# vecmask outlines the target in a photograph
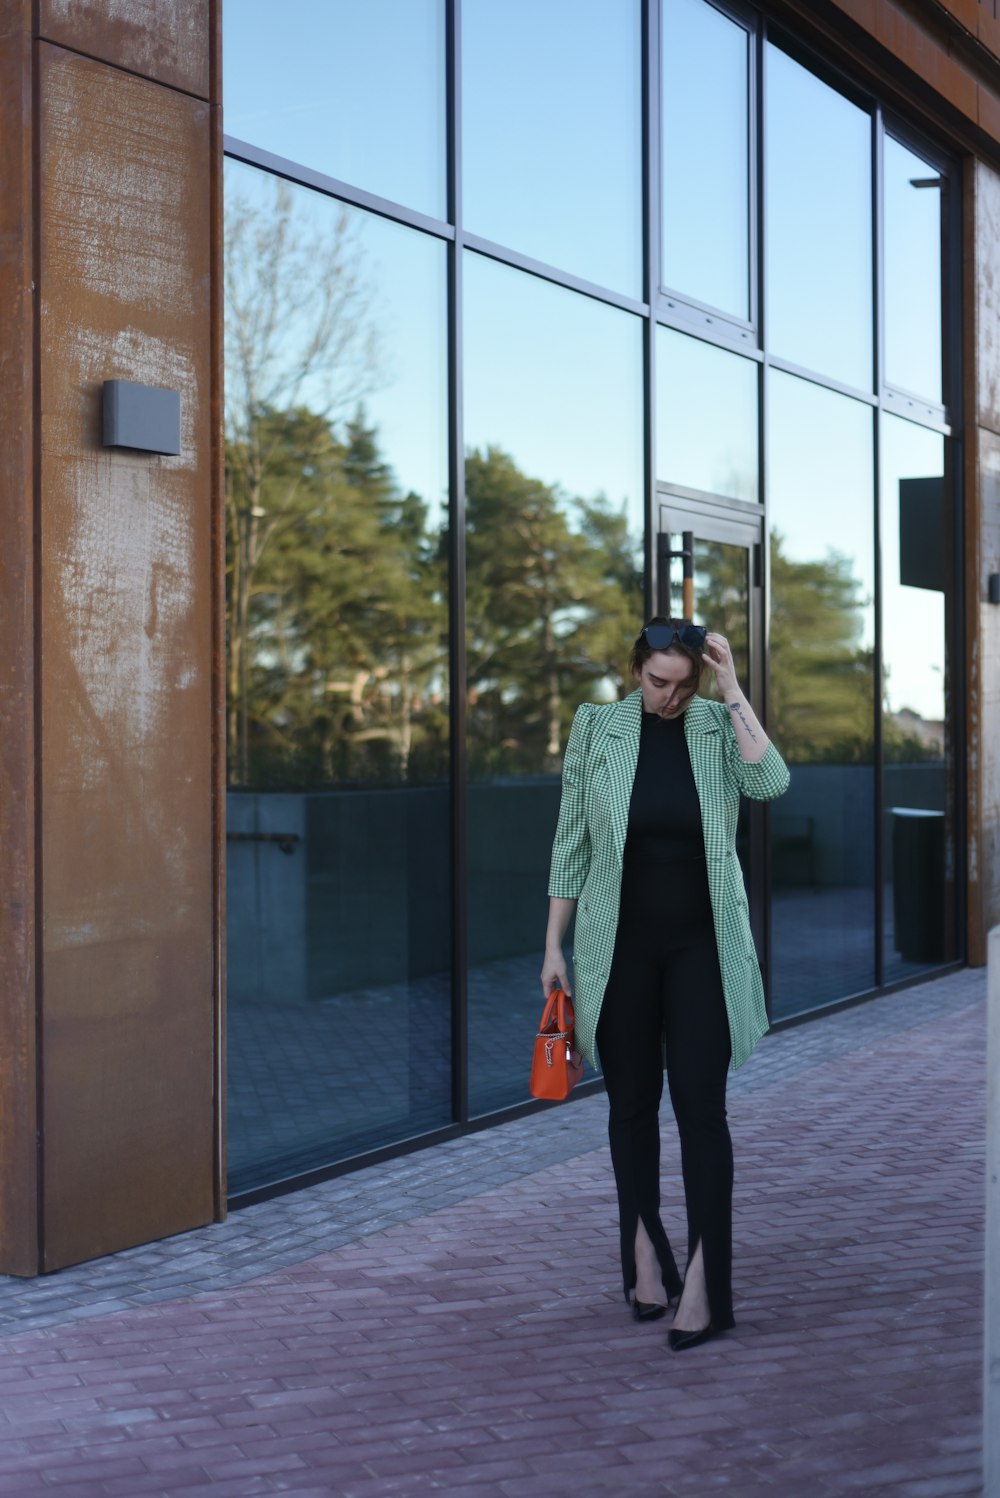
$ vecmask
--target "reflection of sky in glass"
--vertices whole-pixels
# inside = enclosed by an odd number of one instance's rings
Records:
[[[772,370],[769,400],[770,517],[773,529],[781,533],[783,555],[794,562],[820,562],[832,551],[852,557],[852,576],[859,581],[860,646],[869,648],[874,644],[873,469],[872,407],[780,371]]]
[[[351,241],[369,300],[369,324],[375,335],[379,351],[373,389],[363,397],[368,421],[377,426],[379,445],[403,489],[412,489],[430,503],[430,521],[434,524],[437,504],[447,500],[447,451],[446,250],[443,242],[300,187],[293,187],[293,221],[300,236],[332,235],[340,213],[347,213]],[[244,199],[268,222],[273,213],[279,179],[228,159],[225,174],[227,205]],[[330,396],[328,384],[318,375],[303,384],[299,398],[316,411],[326,410]],[[282,347],[287,355],[289,378],[302,342],[302,329],[290,323]],[[356,401],[348,381],[335,414],[342,420],[353,415]]]
[[[872,346],[870,117],[770,43],[766,50],[767,280],[767,344],[772,353],[856,387],[872,389]]]
[[[702,0],[668,0],[663,12],[662,64],[663,282],[668,287],[740,317],[749,318],[748,99],[748,32]]]
[[[885,415],[882,422],[881,475],[882,486],[881,535],[883,622],[884,697],[892,713],[908,708],[932,722],[945,719],[945,593],[900,584],[901,479],[942,477],[943,493],[944,440],[940,435],[895,416]]]
[[[316,0],[233,0],[224,7],[224,128],[228,134],[382,196],[441,218],[446,214],[445,85],[445,0]]]
[[[941,188],[931,186],[914,187],[913,182],[940,181],[938,172],[894,139],[886,135],[884,161],[885,231],[885,325],[886,381],[940,402],[942,395],[941,302]]]
[[[635,0],[467,0],[462,7],[463,49],[463,171],[464,217],[466,229],[590,280],[638,297],[642,290],[641,59],[640,4]]]
[[[465,260],[465,447],[481,449],[493,443],[511,455],[524,474],[588,499],[603,493],[614,507],[627,506],[630,529],[640,547],[644,531],[642,356],[642,321],[637,317],[469,252]]]
[[[660,325],[657,329],[657,475],[662,481],[754,502],[758,499],[758,438],[757,363]]]

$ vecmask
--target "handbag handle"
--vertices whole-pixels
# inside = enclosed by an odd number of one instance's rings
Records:
[[[560,1032],[566,1031],[572,1027],[575,1017],[571,1002],[568,995],[561,988],[556,987],[549,994],[539,1027],[539,1033],[545,1032],[552,1022],[553,1016],[557,1017],[557,1025]]]

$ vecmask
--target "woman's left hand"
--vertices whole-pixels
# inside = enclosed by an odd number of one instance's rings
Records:
[[[718,689],[723,700],[727,700],[740,692],[729,642],[720,634],[709,632],[706,636],[704,658],[715,674]]]

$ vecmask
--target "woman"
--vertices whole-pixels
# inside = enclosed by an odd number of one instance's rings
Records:
[[[788,788],[789,772],[740,689],[727,639],[689,622],[656,617],[646,624],[630,652],[630,670],[640,686],[621,702],[577,708],[565,754],[560,812],[552,856],[548,929],[541,981],[546,996],[556,984],[570,992],[561,941],[576,909],[573,955],[577,1046],[594,1066],[598,1052],[610,1101],[609,1134],[619,1205],[625,1301],[633,1289],[635,1319],[657,1318],[680,1297],[668,1341],[675,1350],[691,1347],[734,1325],[731,1293],[731,1219],[733,1159],[725,1105],[727,1070],[745,1061],[769,1026],[735,838],[740,796],[770,800]],[[664,1062],[679,1135],[688,1227],[687,1268],[683,1283],[659,1216],[659,1111]],[[704,700],[697,691],[704,670],[713,672],[722,701]]]

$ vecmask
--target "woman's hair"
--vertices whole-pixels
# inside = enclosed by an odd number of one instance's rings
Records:
[[[696,692],[701,682],[703,673],[706,669],[702,653],[682,644],[676,637],[668,648],[668,652],[687,657],[691,666],[689,677],[682,684],[690,687],[692,692]],[[629,673],[634,677],[640,677],[642,668],[654,652],[653,648],[649,645],[644,633],[640,632],[631,649],[628,660]],[[647,621],[647,625],[656,624],[666,624],[678,629],[690,621],[657,615]]]

